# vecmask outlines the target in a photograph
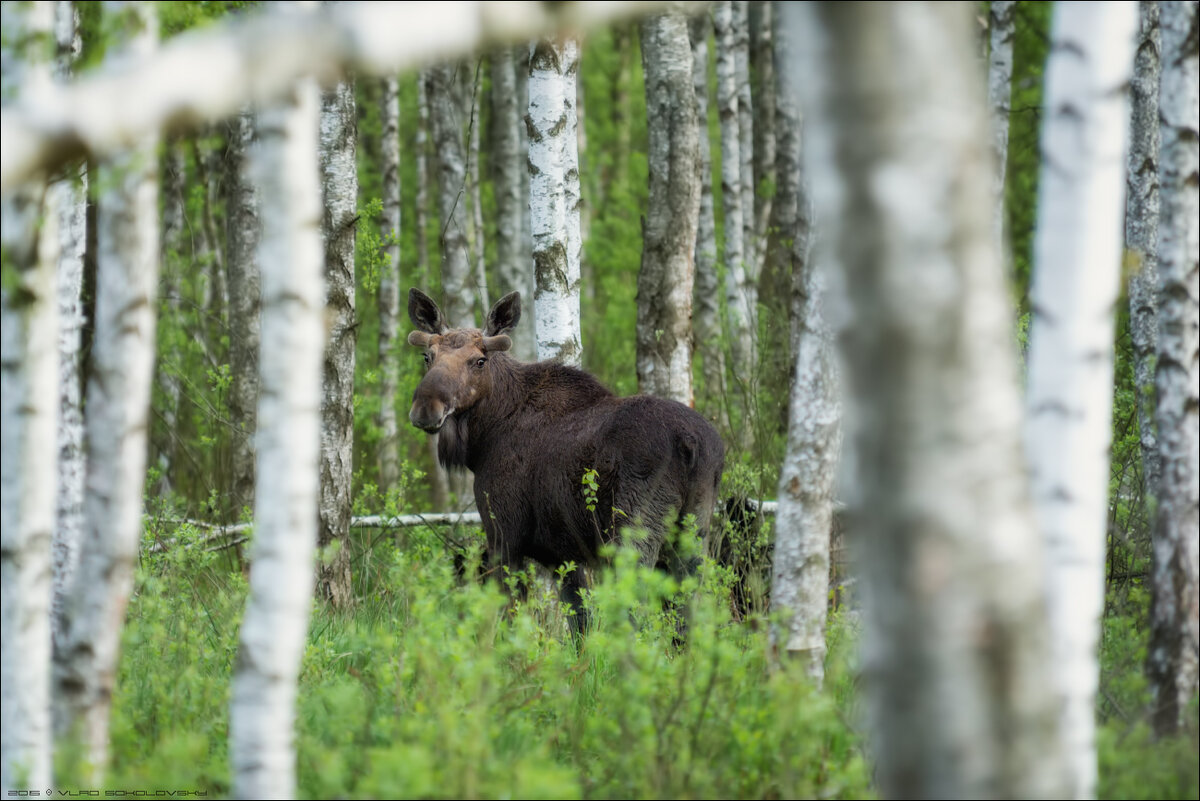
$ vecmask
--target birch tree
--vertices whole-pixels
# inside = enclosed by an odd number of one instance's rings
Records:
[[[381,375],[379,424],[382,432],[379,450],[380,485],[385,491],[394,487],[399,478],[399,437],[396,410],[396,395],[399,378],[399,355],[396,351],[396,336],[399,325],[400,288],[399,284],[401,207],[399,117],[399,82],[393,75],[381,81],[383,98],[381,160],[383,187],[383,217],[381,229],[385,250],[385,257],[381,268],[377,306],[379,320],[378,355]]]
[[[161,173],[161,288],[166,304],[165,312],[172,319],[178,319],[180,308],[183,238],[186,217],[185,206],[186,167],[182,143],[176,140],[164,143]],[[176,341],[172,340],[163,358],[156,362],[156,382],[164,399],[160,410],[165,434],[158,443],[151,438],[152,453],[157,452],[156,466],[159,474],[155,491],[161,496],[168,496],[172,490],[175,462],[179,404],[182,390],[180,382],[181,358]]]
[[[257,424],[259,373],[261,282],[257,257],[262,227],[260,199],[257,186],[250,173],[249,159],[256,133],[256,114],[249,108],[245,108],[229,121],[227,132],[225,187],[227,262],[230,293],[229,315],[231,376],[232,382],[228,401],[232,428],[232,512],[238,517],[245,508],[253,509],[255,501],[255,455],[254,440]]]
[[[753,116],[753,183],[755,208],[754,219],[754,261],[756,273],[755,282],[757,288],[759,274],[763,271],[768,242],[769,224],[772,216],[773,196],[770,191],[764,191],[760,195],[758,190],[773,186],[776,182],[777,124],[777,83],[774,58],[774,17],[773,4],[768,0],[754,0],[749,4],[750,26],[750,50],[754,81],[752,96],[756,99],[756,112]]]
[[[871,4],[783,4],[805,58],[801,71],[807,114],[805,161],[832,263],[839,266],[852,322],[844,331],[849,403],[858,415],[850,433],[859,487],[847,529],[855,533],[866,595],[862,662],[880,795],[892,797],[1056,797],[1065,789],[1056,757],[1057,698],[1049,680],[1050,646],[1045,620],[1040,551],[1025,490],[1019,434],[1020,406],[1003,267],[991,235],[991,167],[984,100],[974,67],[970,5],[945,3]]]
[[[451,327],[474,327],[474,297],[468,248],[466,194],[468,189],[465,158],[454,87],[456,67],[452,64],[441,64],[427,70],[427,95],[429,104],[440,221],[442,287],[445,298],[443,309]]]
[[[543,39],[531,46],[528,79],[529,102],[526,123],[529,134],[530,218],[536,286],[534,304],[536,346],[538,360],[555,359],[575,367],[580,365],[582,353],[580,326],[580,260],[579,185],[576,122],[574,104],[577,75],[578,43],[569,37],[561,40]]]
[[[712,162],[708,128],[708,38],[713,26],[708,14],[699,14],[690,19],[690,38],[693,59],[692,72],[699,131],[698,140],[701,186],[697,236],[693,259],[694,269],[693,325],[695,346],[702,363],[706,400],[720,399],[723,395],[725,363],[721,340],[721,328],[719,303],[720,291],[717,269],[717,252],[712,181]]]
[[[3,197],[0,236],[3,248],[3,281],[0,285],[0,490],[0,613],[4,641],[0,653],[0,786],[7,795],[48,785],[51,778],[50,654],[51,531],[55,524],[56,449],[50,446],[57,436],[58,374],[56,273],[58,254],[57,212],[42,215],[46,187],[32,184]],[[40,91],[51,81],[46,40],[52,40],[54,10],[51,2],[24,5],[4,3],[2,18],[4,41],[0,89],[6,102],[19,91]]]
[[[482,59],[478,59],[474,70],[466,116],[468,120],[467,165],[471,215],[468,221],[474,273],[474,293],[482,309],[491,308],[488,301],[485,254],[485,232],[483,218],[480,170],[480,129],[481,123],[480,102]]]
[[[353,602],[348,545],[352,502],[355,350],[358,324],[355,313],[355,250],[358,190],[356,156],[357,126],[353,79],[347,78],[323,94],[320,121],[320,152],[324,214],[324,267],[328,334],[324,358],[321,439],[318,544],[320,554],[317,578],[318,593],[337,607],[346,607]]]
[[[831,332],[823,320],[824,281],[809,257],[810,244],[808,200],[801,185],[801,117],[797,101],[799,77],[793,69],[795,44],[791,31],[781,26],[774,43],[778,77],[777,116],[779,137],[776,163],[778,183],[773,210],[774,224],[780,231],[775,239],[787,247],[780,260],[789,265],[792,276],[792,321],[795,374],[792,382],[787,445],[779,481],[771,596],[772,608],[789,612],[787,623],[771,630],[774,651],[800,662],[805,672],[819,684],[823,681],[834,487],[841,444],[841,411]]]
[[[696,244],[700,197],[699,136],[687,19],[678,7],[644,21],[640,29],[646,93],[648,139],[649,199],[643,230],[643,251],[637,291],[637,368],[639,391],[672,399],[693,406],[692,373],[692,303],[694,272],[693,254]]]
[[[712,13],[717,45],[717,99],[721,137],[721,183],[725,238],[726,292],[733,373],[743,388],[748,386],[754,363],[753,308],[745,262],[744,215],[741,170],[738,85],[735,67],[735,34],[731,4],[727,0],[714,4]]]
[[[754,143],[755,113],[750,71],[750,41],[749,0],[738,0],[731,3],[731,25],[735,80],[737,96],[737,118],[739,169],[739,184],[743,230],[743,258],[746,275],[745,291],[749,310],[752,332],[756,322],[758,265],[755,261],[757,242],[755,232],[756,191],[754,172]]]
[[[1134,377],[1145,494],[1147,498],[1157,498],[1161,472],[1155,423],[1154,369],[1158,322],[1156,297],[1158,274],[1156,265],[1159,209],[1159,183],[1158,172],[1160,137],[1158,101],[1161,68],[1159,22],[1159,3],[1142,1],[1139,5],[1139,26],[1133,76],[1130,86],[1130,138],[1128,152],[1125,227],[1125,245],[1131,268],[1128,287],[1130,329],[1134,358]]]
[[[296,686],[305,640],[314,579],[320,442],[321,370],[325,324],[322,279],[322,200],[318,164],[319,93],[314,82],[306,80],[297,85],[293,101],[260,111],[260,140],[253,157],[254,174],[259,186],[263,225],[259,254],[262,284],[262,347],[257,442],[256,526],[248,598],[239,637],[239,653],[232,681],[229,751],[233,776],[232,795],[237,798],[290,798],[295,796],[294,726]]]
[[[1157,420],[1162,472],[1153,549],[1151,627],[1147,669],[1155,699],[1154,724],[1158,733],[1174,732],[1182,723],[1188,704],[1196,695],[1200,654],[1200,559],[1197,532],[1200,528],[1200,210],[1200,145],[1200,94],[1197,43],[1198,7],[1196,1],[1160,3],[1162,66],[1159,114],[1162,123],[1160,165],[1161,215],[1158,248],[1159,291],[1158,296]]]
[[[81,333],[84,323],[82,296],[83,264],[87,241],[87,165],[78,163],[67,170],[65,178],[50,185],[50,208],[58,208],[59,262],[57,273],[59,378],[58,477],[55,523],[52,536],[54,589],[52,628],[56,642],[62,630],[63,597],[74,575],[83,528],[84,477],[86,469],[80,364]],[[55,34],[59,49],[56,76],[59,81],[66,81],[82,47],[78,29],[78,13],[73,3],[60,0],[55,3]]]
[[[1123,179],[1127,97],[1123,87],[1130,81],[1137,16],[1134,3],[1056,5],[1046,79],[1038,224],[1036,235],[1027,395],[1027,450],[1036,516],[1047,550],[1047,586],[1055,655],[1055,685],[1065,700],[1063,754],[1069,766],[1071,796],[1094,797],[1096,777],[1094,702],[1099,680],[1098,645],[1102,609],[1113,369],[1113,307],[1117,299],[1122,247]]]
[[[104,188],[97,201],[97,282],[91,372],[87,380],[86,429],[87,462],[84,507],[85,530],[76,575],[65,604],[61,658],[56,660],[56,692],[64,702],[69,729],[81,738],[97,777],[101,776],[108,758],[108,724],[120,642],[120,627],[132,588],[134,563],[140,534],[147,442],[146,437],[155,345],[155,301],[159,263],[158,203],[156,137],[148,134],[133,149],[97,168],[97,184]],[[157,24],[151,3],[105,2],[105,14],[126,19],[130,33],[126,44],[112,59],[116,64],[143,58],[157,46]]]
[[[491,63],[492,90],[491,94],[492,167],[496,206],[496,275],[500,285],[497,295],[519,290],[525,298],[534,298],[534,285],[529,254],[529,242],[525,235],[527,200],[522,189],[527,150],[520,149],[521,110],[513,48],[500,48],[492,52]],[[524,361],[533,361],[535,357],[533,327],[525,324],[509,332],[513,342],[513,356]]]
[[[1002,248],[1004,241],[1003,234],[1005,185],[1013,59],[1014,24],[1016,4],[1015,0],[994,0],[989,4],[988,17],[989,45],[988,58],[988,100],[991,110],[995,173],[993,210],[994,216],[994,237]]]

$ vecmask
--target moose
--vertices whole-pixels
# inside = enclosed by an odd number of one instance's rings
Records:
[[[580,634],[588,624],[580,596],[587,583],[582,568],[597,565],[601,546],[618,538],[623,526],[640,526],[647,534],[635,542],[641,563],[669,571],[677,577],[695,570],[699,558],[683,556],[668,536],[693,515],[698,537],[707,536],[723,468],[724,445],[716,430],[701,415],[677,401],[648,396],[617,397],[589,373],[552,361],[525,364],[507,355],[512,343],[506,333],[518,324],[522,312],[518,291],[501,298],[487,314],[485,329],[451,329],[434,301],[415,287],[409,292],[408,313],[414,327],[407,342],[422,349],[427,370],[415,391],[409,416],[412,425],[438,437],[438,459],[447,469],[469,469],[474,475],[474,493],[486,536],[487,557],[491,568],[520,569],[527,558],[553,570],[572,562],[578,567],[564,578],[562,597],[573,612],[568,618],[573,634]],[[585,475],[591,480],[591,494],[585,491]]]

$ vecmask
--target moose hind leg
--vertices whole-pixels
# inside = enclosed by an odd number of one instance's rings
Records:
[[[587,588],[587,581],[582,567],[576,567],[563,578],[560,595],[561,600],[567,607],[567,620],[572,636],[578,640],[588,629],[590,624],[590,616],[583,602],[583,590]]]

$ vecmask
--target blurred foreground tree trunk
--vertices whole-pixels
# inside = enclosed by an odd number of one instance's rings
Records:
[[[140,535],[147,448],[147,429],[156,340],[156,296],[160,256],[157,160],[157,135],[147,135],[132,149],[98,167],[96,184],[100,187],[97,214],[97,281],[94,330],[86,397],[87,468],[84,507],[85,530],[76,574],[65,599],[61,659],[56,660],[56,688],[66,712],[62,731],[81,738],[96,781],[101,781],[108,762],[109,720],[119,655],[121,628],[133,583],[133,573]],[[157,47],[158,28],[152,3],[111,2],[103,8],[128,33],[127,44],[110,60],[113,64],[144,57]]]
[[[66,178],[50,186],[51,208],[58,208],[59,262],[57,271],[59,375],[58,476],[56,516],[52,544],[54,557],[53,634],[57,649],[64,623],[62,618],[66,588],[74,578],[83,528],[83,503],[86,466],[82,401],[81,356],[82,329],[85,324],[82,295],[84,260],[87,243],[87,165],[82,161],[67,169]],[[66,82],[83,45],[78,32],[78,11],[73,3],[59,0],[55,4],[55,28],[59,51],[57,79]]]
[[[1114,307],[1118,298],[1124,209],[1124,149],[1128,112],[1126,88],[1131,76],[1137,9],[1135,3],[1057,4],[1046,72],[1042,150],[1028,364],[1026,441],[1033,501],[1047,556],[1047,594],[1055,654],[1053,683],[1065,702],[1062,746],[1070,775],[1069,794],[1078,798],[1094,798],[1097,775],[1095,736],[1095,700],[1099,679],[1098,647],[1103,606],[1112,402]]]
[[[1200,650],[1200,507],[1200,151],[1200,94],[1197,44],[1198,6],[1195,1],[1161,3],[1162,70],[1159,115],[1162,122],[1160,168],[1161,216],[1158,247],[1159,292],[1158,297],[1157,419],[1162,471],[1153,552],[1151,630],[1148,670],[1155,698],[1154,725],[1159,734],[1173,732],[1181,725],[1189,703],[1197,691]]]
[[[1026,490],[1020,444],[1020,405],[1004,271],[991,232],[992,173],[986,112],[972,46],[970,5],[926,2],[900,5],[833,3],[783,5],[804,57],[798,81],[815,95],[803,99],[807,114],[805,161],[831,262],[839,267],[852,318],[844,333],[848,392],[855,417],[848,429],[859,486],[846,528],[854,533],[866,591],[863,667],[880,794],[887,797],[1057,797],[1065,791],[1057,748],[1058,699],[1053,689],[1041,556]]]
[[[773,224],[780,229],[772,238],[781,260],[790,266],[793,316],[791,352],[795,354],[786,450],[779,483],[771,596],[772,609],[791,612],[787,622],[771,630],[774,653],[801,661],[805,672],[819,684],[823,681],[835,480],[842,441],[840,396],[831,333],[824,320],[824,279],[809,257],[809,204],[801,178],[801,127],[793,31],[781,25],[774,41],[778,75],[777,116],[779,137],[776,158],[778,184],[773,206]]]
[[[321,103],[316,83],[307,79],[297,85],[293,101],[260,111],[260,142],[253,159],[253,173],[259,186],[263,227],[259,251],[262,296],[260,378],[257,442],[255,528],[248,600],[239,635],[239,651],[232,681],[229,731],[233,797],[246,799],[295,797],[294,733],[296,685],[305,644],[313,590],[319,480],[325,294],[322,285],[322,198],[319,174],[318,131]]]
[[[2,368],[0,372],[0,615],[3,624],[0,654],[0,788],[6,796],[48,786],[52,777],[50,691],[51,635],[51,533],[55,525],[58,397],[58,366],[56,272],[58,265],[58,208],[43,203],[49,195],[43,183],[32,183],[2,199],[3,282],[0,291]],[[3,96],[7,101],[20,91],[35,91],[50,80],[50,66],[44,44],[55,26],[52,2],[3,5]]]

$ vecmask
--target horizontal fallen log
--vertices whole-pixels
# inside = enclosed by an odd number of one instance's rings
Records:
[[[440,527],[481,526],[482,522],[478,512],[456,513],[418,513],[395,516],[373,515],[352,517],[351,528],[362,529],[395,529],[425,526]],[[180,526],[185,525],[212,532],[189,543],[184,547],[211,546],[224,538],[247,534],[252,527],[251,522],[225,525],[184,518],[158,518],[156,522]],[[751,509],[755,509],[765,516],[773,516],[777,511],[777,502],[747,499],[746,503]],[[152,545],[145,549],[147,553],[159,553],[174,545],[178,538],[168,538],[155,541]],[[721,515],[723,510],[718,507],[717,514]],[[243,537],[237,544],[246,541]]]

